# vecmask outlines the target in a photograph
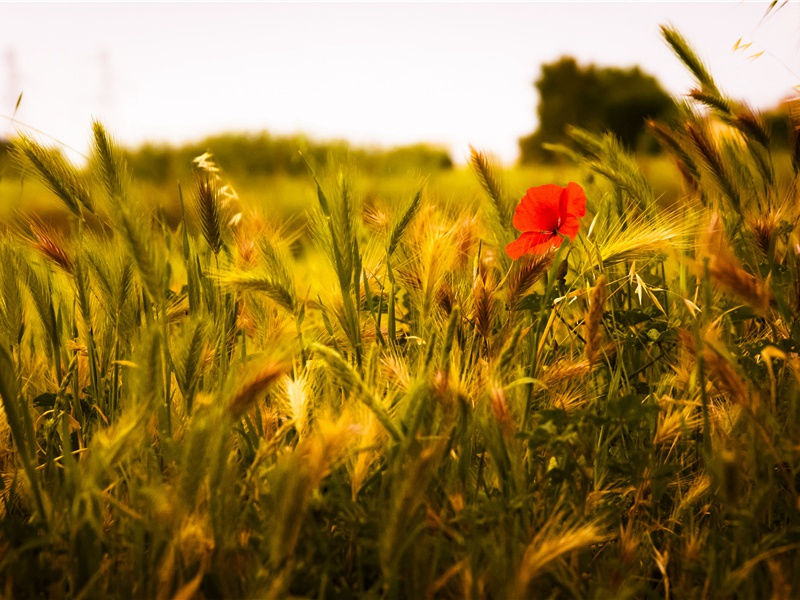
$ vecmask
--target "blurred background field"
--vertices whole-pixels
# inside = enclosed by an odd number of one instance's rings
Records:
[[[300,213],[313,195],[300,150],[318,167],[346,165],[362,178],[366,194],[386,195],[423,176],[429,179],[431,193],[474,203],[478,184],[464,171],[470,145],[495,157],[517,195],[532,184],[577,179],[569,160],[557,159],[541,145],[564,143],[567,124],[598,132],[611,130],[636,156],[658,193],[668,201],[676,198],[678,176],[671,161],[658,156],[658,144],[647,132],[646,119],[670,119],[689,88],[691,79],[672,60],[656,29],[661,22],[672,22],[697,43],[727,92],[762,109],[779,145],[788,146],[788,122],[785,102],[797,84],[796,58],[786,41],[793,33],[794,10],[763,19],[768,4],[726,4],[726,26],[709,31],[703,24],[717,18],[718,9],[709,5],[542,5],[475,5],[448,8],[434,5],[332,6],[244,5],[105,7],[10,5],[0,8],[7,32],[0,50],[0,215],[5,220],[16,210],[58,218],[57,203],[28,177],[22,185],[4,153],[17,132],[27,132],[45,144],[57,146],[77,165],[85,167],[91,118],[98,118],[125,150],[136,187],[175,224],[178,182],[191,183],[191,159],[210,151],[245,201],[283,217]],[[129,31],[150,30],[154,43],[145,45]],[[66,17],[74,24],[68,31],[57,25]]]
[[[313,204],[314,191],[305,160],[319,168],[355,173],[364,197],[386,200],[407,195],[424,177],[431,197],[475,206],[481,187],[465,167],[471,146],[493,157],[512,195],[520,196],[529,186],[581,179],[574,161],[551,147],[567,143],[567,126],[578,126],[595,133],[612,132],[632,153],[664,205],[678,198],[680,174],[648,128],[648,120],[674,120],[687,91],[655,32],[656,14],[664,11],[690,29],[714,12],[710,7],[626,6],[605,19],[609,34],[639,45],[636,53],[620,54],[618,46],[591,46],[598,28],[587,28],[584,37],[548,48],[542,41],[529,45],[530,59],[524,58],[529,34],[517,24],[527,19],[537,31],[548,23],[571,22],[577,29],[601,14],[599,6],[586,5],[569,17],[554,5],[489,8],[477,6],[448,13],[432,7],[385,8],[296,10],[283,6],[238,6],[218,15],[246,29],[253,20],[295,31],[305,27],[317,35],[319,65],[304,62],[303,50],[275,53],[276,33],[248,41],[246,53],[216,42],[208,48],[229,71],[208,70],[208,85],[196,91],[162,80],[127,97],[122,92],[132,77],[141,85],[159,78],[134,40],[108,37],[124,18],[138,20],[151,13],[168,22],[176,7],[148,7],[136,15],[124,9],[93,14],[105,16],[106,30],[94,30],[79,22],[86,40],[79,46],[64,37],[65,55],[74,55],[73,67],[93,78],[80,105],[69,86],[60,85],[55,60],[41,64],[30,39],[10,36],[0,75],[5,71],[0,118],[0,219],[7,222],[14,213],[36,214],[55,222],[64,215],[51,194],[15,166],[8,153],[12,138],[21,131],[58,150],[83,169],[87,165],[86,128],[77,126],[90,111],[101,118],[123,148],[136,191],[173,226],[179,219],[177,186],[193,183],[192,159],[209,151],[246,204],[281,219],[304,219],[303,211]],[[703,47],[712,52],[715,68],[735,69],[743,75],[721,80],[738,90],[742,79],[751,80],[747,99],[760,107],[777,151],[788,153],[790,142],[788,103],[797,82],[780,41],[794,12],[752,24],[764,9],[745,5],[729,6],[730,29],[702,36]],[[368,39],[375,65],[394,64],[398,36],[412,32],[414,14],[436,23],[456,19],[470,32],[480,30],[482,21],[500,20],[508,26],[504,37],[493,33],[495,46],[509,46],[504,66],[487,63],[479,47],[452,33],[438,41],[421,37],[401,69],[370,67],[358,86],[351,83],[367,65],[360,52],[362,38]],[[461,51],[461,58],[448,62],[449,75],[429,80],[435,66],[451,55],[438,45],[446,40]],[[197,13],[183,12],[197,27],[178,34],[195,43],[208,24],[197,15],[222,9],[210,6]],[[178,47],[168,50],[172,69],[196,70],[196,63]],[[351,39],[339,40],[324,25],[325,14],[336,24],[348,14]],[[37,8],[3,9],[10,23],[43,15]],[[209,102],[223,92],[232,85],[225,110],[215,110]],[[331,105],[337,106],[337,114],[324,122],[339,129],[312,124]],[[401,84],[415,71],[428,86],[419,90]],[[76,62],[83,47],[102,48],[94,57]],[[314,77],[325,93],[308,93],[309,77]],[[163,107],[145,114],[144,106],[161,100]],[[239,86],[253,87],[251,95],[233,93]],[[231,125],[233,113],[248,123]],[[67,35],[57,29],[48,43]],[[364,135],[363,128],[371,123],[373,135]],[[385,19],[391,17],[397,22],[388,30]],[[133,131],[127,119],[140,119]],[[44,18],[40,35],[51,26]],[[369,28],[384,27],[379,37]],[[59,105],[45,105],[43,95]],[[128,62],[130,73],[117,70]],[[53,120],[56,110],[67,118]],[[180,98],[184,106],[170,108]]]
[[[421,167],[413,162],[399,164],[388,170],[373,171],[356,157],[351,156],[340,166],[356,175],[361,192],[366,199],[375,198],[391,203],[398,199],[405,200],[422,181],[427,182],[427,193],[431,199],[458,203],[476,208],[483,192],[480,183],[468,167],[461,165],[433,168]],[[217,160],[223,167],[227,179],[248,207],[278,220],[302,220],[304,212],[314,204],[316,192],[314,182],[307,172],[261,174],[251,175],[242,170],[225,168],[225,161]],[[6,223],[16,215],[35,214],[55,224],[67,217],[63,203],[48,189],[36,179],[15,171],[0,178],[0,218]],[[185,166],[177,175],[154,180],[140,175],[133,160],[131,166],[134,176],[133,191],[154,207],[162,210],[168,222],[174,225],[179,219],[178,184],[192,186],[191,159],[186,153],[181,153]],[[580,168],[563,160],[559,163],[532,164],[499,169],[499,174],[513,195],[521,197],[528,187],[554,182],[565,182],[581,179]],[[673,201],[679,193],[679,174],[672,159],[662,156],[642,156],[639,161],[660,196]],[[203,147],[213,153],[213,143]]]

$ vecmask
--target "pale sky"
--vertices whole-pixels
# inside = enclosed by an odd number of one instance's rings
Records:
[[[268,130],[274,133],[303,132],[317,138],[389,145],[428,141],[446,145],[458,162],[464,161],[470,143],[510,162],[517,157],[517,139],[535,129],[537,96],[533,84],[542,64],[569,53],[582,62],[621,66],[639,65],[676,95],[690,90],[691,79],[660,38],[657,25],[671,22],[690,40],[724,90],[759,107],[774,105],[800,83],[800,4],[792,4],[762,20],[767,3],[671,3],[383,4],[0,4],[0,115],[11,116],[20,90],[24,95],[16,118],[81,151],[87,150],[92,116],[100,117],[119,141],[133,145],[147,140],[177,142],[196,139],[226,130]],[[0,118],[0,135],[9,135],[16,126]],[[734,52],[733,47],[739,37],[751,47]]]

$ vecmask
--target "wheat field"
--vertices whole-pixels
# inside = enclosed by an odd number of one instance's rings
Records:
[[[171,192],[172,218],[139,186],[104,126],[95,123],[92,161],[84,171],[32,137],[14,139],[15,159],[62,204],[60,226],[31,213],[9,212],[0,234],[0,593],[3,597],[138,598],[788,598],[800,596],[800,231],[797,190],[800,144],[788,155],[777,151],[757,112],[724,95],[679,32],[665,27],[662,34],[697,81],[675,122],[650,123],[675,168],[674,198],[611,136],[571,130],[570,169],[509,176],[473,149],[470,176],[482,195],[412,174],[373,194],[352,164],[322,170],[308,159],[303,218],[287,218],[277,202],[251,203],[208,153],[194,160],[192,179]],[[522,193],[549,180],[562,186],[573,180],[585,190],[586,210],[575,238],[513,261],[504,249],[519,235],[511,221]]]

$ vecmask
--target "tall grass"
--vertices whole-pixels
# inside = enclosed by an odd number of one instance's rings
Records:
[[[135,190],[122,156],[100,124],[94,126],[95,152],[87,175],[29,137],[16,140],[18,160],[56,194],[71,215],[62,234],[33,219],[5,229],[0,242],[0,390],[1,401],[0,582],[8,597],[384,597],[388,598],[631,597],[792,597],[800,593],[800,420],[798,172],[777,168],[768,132],[753,111],[724,96],[680,33],[665,28],[665,38],[698,80],[698,90],[675,122],[651,125],[682,171],[683,194],[668,206],[636,163],[612,137],[572,131],[589,210],[576,241],[546,255],[510,261],[502,248],[516,236],[509,219],[518,194],[483,154],[473,152],[474,175],[487,192],[478,209],[457,197],[433,196],[421,181],[408,182],[402,201],[364,195],[361,181],[344,173],[313,173],[308,224],[316,247],[303,249],[295,224],[270,221],[241,201],[208,155],[195,163],[196,181],[175,191],[182,213],[174,227]]]

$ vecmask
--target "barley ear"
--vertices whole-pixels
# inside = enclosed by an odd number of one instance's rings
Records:
[[[601,275],[597,280],[595,285],[592,289],[589,298],[589,305],[585,320],[585,354],[587,361],[592,365],[598,357],[602,333],[601,326],[604,306],[607,294],[607,285],[605,275]]]
[[[487,156],[474,148],[470,146],[470,162],[482,186],[492,203],[499,218],[501,225],[509,222],[510,215],[504,199],[502,189]]]
[[[218,255],[222,247],[222,230],[219,192],[217,182],[210,173],[203,172],[197,174],[196,187],[196,207],[203,236],[214,254]]]
[[[121,153],[114,145],[106,130],[100,122],[94,121],[92,125],[94,137],[93,160],[100,173],[101,179],[109,198],[115,201],[123,200],[126,196],[128,175],[125,161]]]
[[[20,166],[31,166],[42,183],[56,195],[74,215],[81,217],[83,208],[93,214],[94,206],[88,188],[76,168],[70,164],[59,150],[45,147],[31,137],[21,134],[13,143],[14,159]]]

